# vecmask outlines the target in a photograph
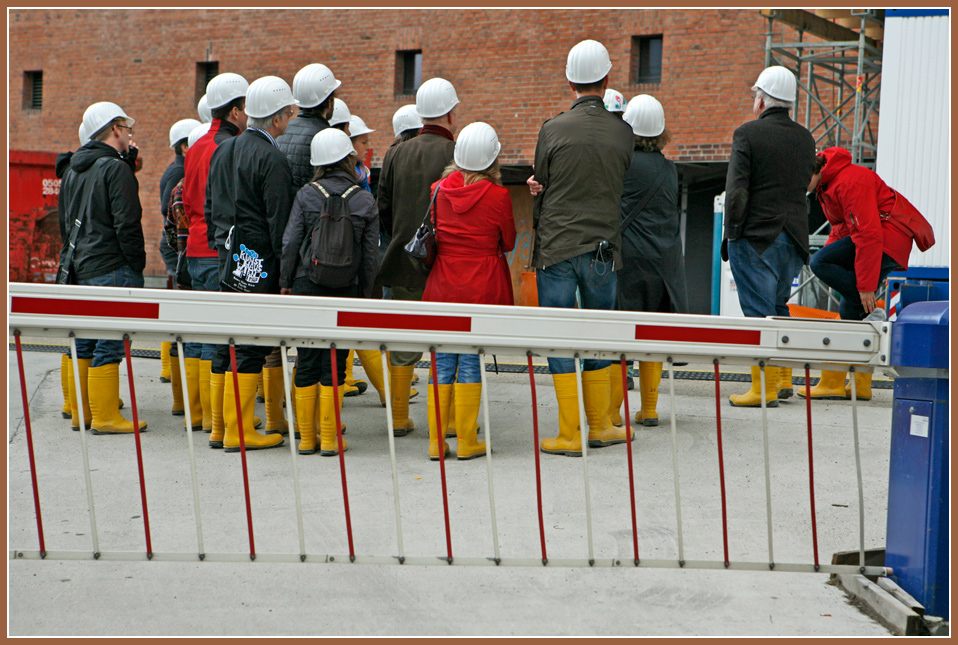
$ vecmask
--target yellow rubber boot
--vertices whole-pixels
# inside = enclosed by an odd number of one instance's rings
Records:
[[[345,392],[344,396],[357,396],[364,393],[367,389],[368,385],[366,381],[355,379],[353,375],[356,351],[350,350],[346,361],[345,380],[344,388]]]
[[[738,407],[761,407],[762,401],[761,394],[761,368],[757,366],[751,366],[751,377],[752,381],[750,389],[743,395],[730,395],[729,400],[732,405]],[[766,407],[778,407],[778,373],[776,368],[766,365],[765,372],[766,383],[765,394]]]
[[[813,399],[832,400],[843,400],[846,398],[845,393],[845,384],[846,372],[842,371],[822,370],[819,382],[811,388],[810,393],[806,394],[806,391],[804,387],[799,390],[799,396],[809,396]]]
[[[173,405],[171,411],[172,416],[184,416],[184,403],[181,374],[180,371],[180,356],[170,356],[171,375],[170,379],[173,396]]]
[[[656,412],[659,386],[661,381],[662,367],[662,362],[640,361],[639,366],[639,380],[641,408],[635,415],[635,422],[650,427],[658,425],[658,416]]]
[[[389,365],[391,384],[391,402],[394,431],[394,436],[399,437],[405,436],[415,429],[415,425],[409,417],[409,403],[412,377],[414,373],[414,366],[399,366]]]
[[[277,433],[283,435],[288,434],[288,424],[284,416],[284,408],[283,404],[285,396],[283,381],[283,366],[270,368],[263,368],[265,397],[266,425],[264,430],[266,434]]]
[[[567,374],[553,374],[553,380],[559,411],[559,431],[557,437],[543,439],[540,443],[540,451],[546,453],[578,457],[582,455],[581,434],[579,430],[579,414],[576,378],[575,372]]]
[[[612,424],[618,427],[623,425],[623,419],[621,413],[621,409],[624,399],[624,394],[622,380],[622,367],[621,363],[611,363],[609,375],[610,393],[609,417]]]
[[[261,371],[258,376],[258,380],[255,401],[261,403],[265,402],[265,396],[264,375]]]
[[[242,417],[244,441],[246,450],[264,449],[281,446],[284,438],[279,434],[263,435],[255,431],[253,410],[255,405],[255,398],[260,374],[250,374],[238,373],[240,408],[239,413]],[[224,380],[224,401],[223,414],[225,425],[225,434],[223,440],[223,445],[225,452],[237,452],[241,450],[239,435],[239,417],[237,413],[236,394],[232,373],[226,373]]]
[[[443,459],[449,452],[449,446],[445,440],[446,428],[450,419],[451,401],[453,384],[438,384],[438,391],[439,396],[438,407],[440,415],[441,429],[436,422],[436,413],[437,403],[434,393],[434,386],[430,384],[427,388],[427,419],[429,431],[429,459],[437,462],[440,458],[439,436],[443,436],[442,447],[442,453]]]
[[[61,417],[65,419],[72,419],[72,414],[69,390],[68,367],[72,361],[68,355],[64,354],[61,357],[61,367],[60,371],[61,377],[61,384],[63,399],[63,405],[61,409]]]
[[[794,395],[793,380],[793,373],[792,368],[788,368],[778,367],[779,379],[778,391],[777,395],[779,400],[784,400],[790,398]]]
[[[872,380],[872,373],[863,373],[855,372],[854,375],[856,386],[856,399],[863,401],[871,400],[872,396],[871,386]],[[851,400],[851,387],[850,382],[845,385],[845,398]]]
[[[318,383],[310,386],[296,388],[296,407],[297,411],[296,424],[299,431],[300,441],[298,449],[299,454],[307,455],[315,453],[317,448],[316,444],[315,419],[319,388]]]
[[[296,424],[296,416],[297,412],[296,405],[296,393],[297,389],[295,382],[297,368],[293,367],[290,382],[290,398],[292,405],[291,419],[293,419],[294,427],[299,428]]]
[[[344,394],[344,389],[341,384],[338,389],[338,400],[334,393],[334,388],[330,386],[324,386],[319,384],[320,430],[320,456],[335,456],[339,454],[338,439],[336,429],[336,412],[337,406],[341,411]],[[349,450],[345,439],[343,439],[343,451]]]
[[[184,358],[187,383],[186,391],[190,412],[190,421],[192,425],[192,431],[200,431],[204,428],[202,424],[203,412],[200,396],[200,360],[197,358]]]
[[[172,343],[170,342],[161,342],[161,367],[160,382],[165,383],[169,383],[171,380],[171,360],[170,351]]]
[[[84,422],[85,428],[89,429],[91,425],[92,419],[88,389],[88,372],[93,359],[81,359],[77,361],[79,366],[81,387],[81,397]],[[80,427],[78,403],[75,390],[75,382],[73,364],[72,358],[68,364],[68,395],[70,399],[71,415],[71,429],[74,431],[79,431]]]
[[[466,460],[486,456],[486,442],[477,440],[477,434],[475,430],[465,431],[461,429],[478,427],[477,421],[481,403],[481,383],[467,384],[456,383],[454,387],[454,405],[452,410],[456,425],[460,429],[457,434],[457,459]]]
[[[211,432],[212,426],[211,389],[210,384],[212,360],[199,360],[199,391],[200,405],[202,410],[201,421],[202,430],[207,433]]]
[[[225,433],[225,424],[223,415],[224,411],[224,400],[225,374],[211,373],[210,378],[211,422],[211,435],[209,441],[209,447],[219,449],[223,448],[223,440]]]
[[[589,428],[589,447],[603,447],[627,442],[630,438],[624,428],[617,428],[612,425],[609,413],[610,402],[609,367],[598,370],[584,371],[582,377],[585,410]]]
[[[135,432],[133,422],[122,417],[118,409],[119,395],[119,363],[113,363],[97,367],[90,367],[88,374],[88,385],[92,418],[91,432],[96,435],[109,434],[122,434]],[[140,430],[145,431],[147,426],[146,421],[139,421]]]
[[[385,408],[385,391],[381,356],[380,352],[373,350],[357,350],[356,353],[359,358],[367,379],[378,392],[381,404]]]

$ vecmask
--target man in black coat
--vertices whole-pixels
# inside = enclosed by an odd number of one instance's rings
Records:
[[[284,133],[277,138],[277,146],[287,157],[291,168],[294,193],[311,181],[315,170],[310,164],[310,145],[315,134],[329,127],[329,119],[333,110],[335,91],[341,86],[341,81],[337,80],[329,68],[320,64],[309,64],[298,71],[293,80],[292,90],[293,96],[299,103],[300,109],[296,117],[290,121]]]

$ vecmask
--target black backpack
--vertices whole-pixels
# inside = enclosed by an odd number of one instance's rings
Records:
[[[310,182],[312,186],[324,196],[324,202],[322,210],[309,235],[304,241],[300,253],[307,277],[315,284],[330,288],[341,288],[353,284],[361,265],[361,247],[355,235],[348,204],[349,198],[362,188],[355,184],[341,194],[329,191],[318,182]]]

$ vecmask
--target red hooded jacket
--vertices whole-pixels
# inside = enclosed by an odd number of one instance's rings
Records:
[[[818,199],[832,228],[826,245],[850,235],[856,247],[855,270],[859,292],[873,292],[877,290],[882,254],[886,253],[905,269],[912,249],[912,234],[886,216],[895,204],[898,195],[874,171],[851,163],[851,155],[845,148],[829,147],[819,154],[826,159],[817,190]]]
[[[484,180],[465,186],[463,174],[458,171],[431,186],[431,191],[440,183],[440,189],[436,199],[436,226],[437,256],[428,278],[422,300],[480,304],[514,305],[511,275],[505,254],[515,247],[516,233],[510,194],[507,189],[488,180]]]

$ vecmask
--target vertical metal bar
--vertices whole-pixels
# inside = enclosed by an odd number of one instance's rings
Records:
[[[205,556],[205,552],[203,536],[196,464],[193,436],[193,431],[185,431],[189,453],[195,515],[196,521],[198,552],[202,560]],[[176,340],[178,356],[184,358],[178,362],[181,372],[181,383],[186,383],[185,364],[185,347],[180,336]],[[185,405],[184,409],[186,413],[186,419],[187,427],[192,428],[192,421],[190,417],[189,405]]]
[[[766,365],[764,361],[760,361],[760,398],[762,413],[765,481],[766,495],[767,526],[768,538],[769,562],[769,568],[774,569],[772,518],[769,457],[768,440],[768,424],[766,398],[766,373],[765,369]]]
[[[864,533],[865,526],[863,484],[860,451],[857,410],[857,403],[856,374],[854,366],[850,366],[849,372],[851,387],[851,393],[853,428],[854,445],[856,469],[859,504],[859,531],[860,545],[859,564],[862,571],[864,570],[865,562]]]
[[[487,388],[485,364],[485,352],[480,349],[478,353],[480,364],[480,379],[482,391],[481,399],[485,432],[487,475],[493,541],[495,562],[498,564],[501,560],[496,517],[492,457],[493,452],[491,427],[489,419],[488,404],[489,394]]]
[[[540,466],[540,444],[538,428],[537,399],[533,365],[532,360],[532,354],[530,350],[527,353],[527,361],[531,390],[532,411],[534,444],[534,457],[536,480],[537,506],[541,547],[542,558],[543,566],[548,562],[544,529],[542,497],[541,469]]]
[[[301,489],[298,471],[298,454],[295,439],[295,425],[292,412],[293,406],[291,395],[291,376],[289,372],[288,349],[285,341],[281,341],[282,371],[283,378],[284,398],[286,402],[285,411],[289,433],[291,453],[292,472],[294,488],[294,496],[297,518],[299,542],[300,546],[300,561],[306,561],[305,537],[301,498]]]
[[[716,402],[716,420],[717,442],[722,515],[724,564],[727,568],[730,562],[728,546],[727,517],[727,502],[725,485],[724,466],[724,454],[722,440],[721,407],[720,382],[719,362],[718,359],[713,359]]]
[[[140,428],[138,422],[138,407],[136,397],[129,334],[124,334],[124,344],[132,408],[133,427],[140,485],[141,501],[143,512],[146,546],[148,559],[152,559],[153,551],[152,551],[147,499],[144,474],[140,433]],[[183,380],[182,383],[186,384],[185,375],[185,361],[180,361]],[[187,427],[190,428],[189,406],[187,403],[186,410]]]
[[[451,535],[446,477],[444,465],[445,458],[444,449],[444,432],[441,420],[439,389],[435,347],[430,347],[430,353],[431,363],[430,367],[433,391],[436,429],[437,451],[439,456],[440,472],[447,549],[447,561],[451,564],[453,560],[451,542]]]
[[[582,372],[579,355],[577,352],[574,358],[580,426],[580,440],[582,452],[585,489],[588,553],[588,559],[591,566],[594,562],[594,557],[590,484],[588,457],[588,428],[584,405],[584,392],[582,380]]]
[[[676,419],[674,387],[674,374],[672,357],[668,357],[670,404],[672,449],[674,480],[675,503],[676,511],[678,556],[680,566],[684,566],[685,562],[684,553],[684,541],[683,537],[679,475]]]
[[[21,333],[18,329],[14,332],[22,398],[28,452],[37,524],[38,529],[39,547],[41,558],[45,558],[46,553],[36,470],[35,458],[27,390],[21,346]],[[82,398],[79,394],[80,390],[77,390],[78,406],[82,406]]]
[[[82,454],[85,480],[93,546],[94,558],[98,559],[100,554],[98,539],[89,460],[85,428],[86,419],[84,417],[79,365],[78,361],[75,335],[71,331],[70,335],[71,351],[74,370],[75,392],[76,392]]]
[[[866,19],[862,16],[860,25],[859,42],[857,56],[855,91],[853,126],[852,135],[852,162],[859,165],[862,161],[862,134],[864,130],[862,118],[864,78],[863,73],[863,61],[865,53]]]
[[[385,392],[388,442],[389,446],[392,473],[397,535],[398,555],[399,563],[403,563],[405,558],[404,553],[400,504],[399,498],[398,475],[397,462],[395,448],[395,438],[393,432],[393,426],[391,396],[391,383],[387,351],[385,344],[380,347]]]
[[[637,516],[635,496],[634,474],[633,465],[633,455],[631,446],[632,440],[632,433],[628,395],[627,374],[628,368],[624,353],[620,358],[624,409],[624,419],[626,430],[626,435],[627,455],[629,479],[630,505],[632,525],[634,556],[634,563],[637,567],[640,561],[639,555],[637,531]]]
[[[248,527],[250,550],[250,559],[255,561],[255,547],[248,474],[244,428],[237,369],[235,341],[231,338],[229,344],[229,348],[234,389],[234,398],[236,410],[240,448]]]
[[[805,364],[805,394],[807,413],[808,453],[809,461],[809,478],[813,548],[814,564],[816,572],[820,568],[818,551],[817,534],[813,461],[812,430],[812,412],[810,390],[810,368],[809,364]]]
[[[350,562],[355,561],[355,556],[351,526],[351,517],[349,505],[343,441],[339,400],[339,378],[335,343],[331,343],[330,348],[330,356],[333,388],[334,410],[341,476],[343,492],[346,525]]]

